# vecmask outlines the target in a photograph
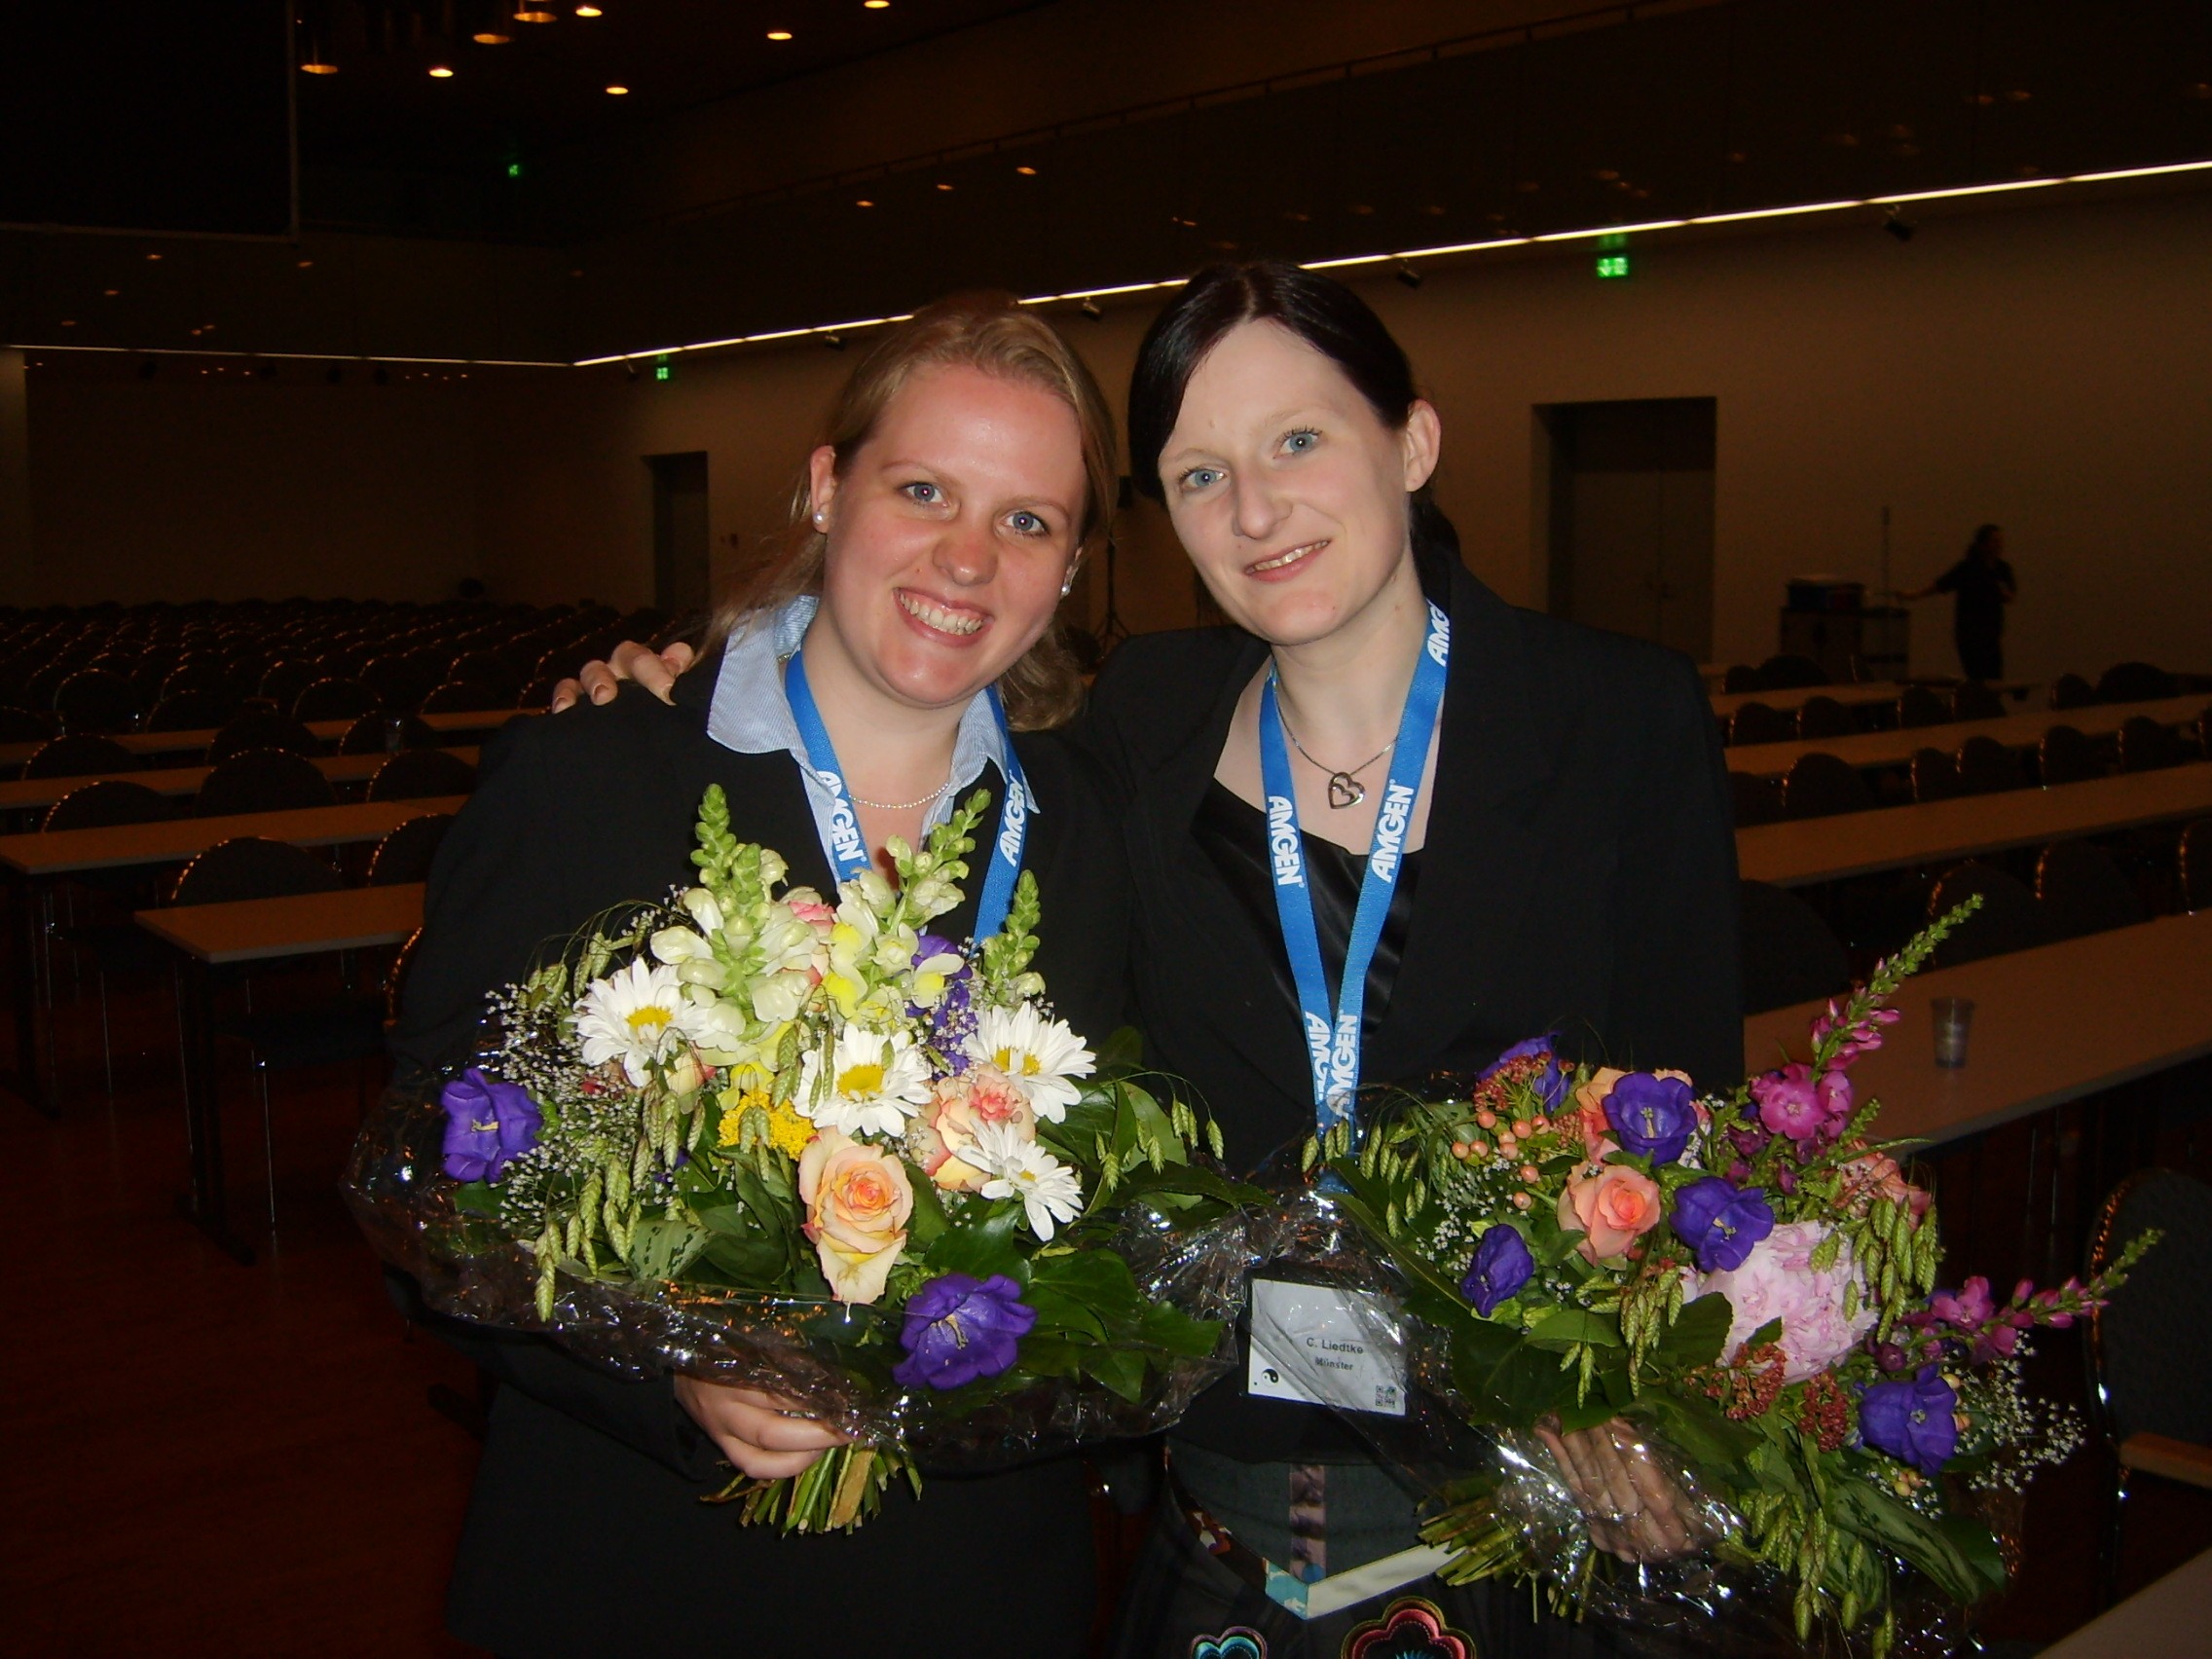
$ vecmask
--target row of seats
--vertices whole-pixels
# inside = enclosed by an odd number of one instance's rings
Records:
[[[1905,878],[1897,891],[1914,898],[1912,927],[1936,919],[1973,894],[1982,897],[1982,907],[1939,947],[1934,966],[1944,967],[2141,923],[2152,909],[2110,853],[2089,841],[2064,841],[2045,846],[2035,858],[2032,885],[1986,861],[1967,861],[1947,870],[1931,886]],[[1853,964],[1845,940],[1814,905],[1791,890],[1748,879],[1740,884],[1742,968],[1747,1014],[1844,994],[1853,984]],[[2190,913],[2212,907],[2212,818],[2189,824],[2180,834],[2175,859],[2175,896]],[[1877,948],[1885,952],[1899,940],[1890,938]]]
[[[1895,701],[1848,706],[1832,697],[1814,695],[1792,710],[1779,709],[1755,700],[1742,704],[1721,721],[1724,742],[1731,746],[1842,737],[1872,729],[1908,728],[2002,718],[2008,713],[2001,695],[1984,684],[1969,682],[1947,689],[1922,685],[1907,686]]]
[[[149,765],[179,764],[174,754],[147,759],[111,737],[80,734],[45,740],[22,765],[19,775],[26,778],[59,778],[136,770]],[[253,749],[279,749],[303,756],[319,755],[327,748],[305,723],[261,708],[248,708],[218,727],[203,755],[205,762],[212,765]],[[364,755],[444,747],[446,739],[418,718],[369,713],[355,719],[335,745],[335,754]]]
[[[370,712],[410,713],[516,707],[623,638],[650,638],[666,626],[666,616],[646,609],[621,614],[607,607],[359,607],[336,610],[290,603],[208,608],[184,620],[173,611],[92,608],[83,612],[0,613],[0,706],[24,711],[0,735],[18,740],[54,729],[76,733],[216,726],[250,700],[302,720],[349,719]]]
[[[188,803],[166,796],[141,783],[109,778],[82,785],[48,808],[39,829],[54,831],[161,821],[181,816],[219,817],[334,805],[338,797],[329,778],[307,757],[281,749],[250,749],[215,763]],[[397,753],[377,768],[368,782],[366,799],[380,803],[472,793],[477,770],[459,756],[434,749]]]
[[[2129,773],[2161,769],[2212,756],[2212,709],[2180,733],[2146,716],[2125,721],[2109,746],[2066,724],[2051,726],[2031,753],[2033,770],[2020,754],[1985,734],[1969,737],[1954,753],[1926,747],[1913,754],[1908,769],[1910,799],[1915,803],[2027,788],[2089,781],[2117,770]],[[1870,810],[1887,803],[1862,770],[1822,750],[1802,754],[1782,778],[1730,772],[1737,827]]]
[[[2049,706],[2055,709],[2157,699],[2180,694],[2186,688],[2175,675],[2148,662],[2128,661],[2109,667],[2094,684],[2077,674],[2064,674],[2050,686]],[[1783,653],[1756,666],[1738,664],[1725,669],[1722,689],[1731,694],[1812,688],[1833,684],[1832,678],[1815,660],[1797,653]],[[1985,685],[1974,688],[1994,697]],[[1961,714],[1958,719],[1982,718]]]

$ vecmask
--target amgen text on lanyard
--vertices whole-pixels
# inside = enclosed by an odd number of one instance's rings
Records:
[[[809,769],[831,797],[827,831],[828,851],[839,881],[851,880],[870,867],[868,851],[830,738],[807,682],[801,650],[788,659],[784,679],[787,699],[808,755]],[[1009,912],[1024,851],[1027,820],[1033,801],[1013,744],[1011,728],[995,685],[984,692],[998,729],[1006,778],[1005,797],[977,915],[975,938],[979,940],[998,934]]]
[[[1294,786],[1272,673],[1263,690],[1260,714],[1261,757],[1269,850],[1278,915],[1300,1003],[1301,1021],[1309,1048],[1317,1127],[1324,1131],[1349,1117],[1359,1084],[1366,981],[1400,873],[1404,847],[1450,670],[1450,620],[1431,601],[1428,632],[1405,702],[1347,942],[1334,1009],[1330,1006],[1310,891],[1307,878]]]

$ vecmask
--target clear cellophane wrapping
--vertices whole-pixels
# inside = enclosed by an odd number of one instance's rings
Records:
[[[1146,1205],[1131,1204],[1114,1244],[1145,1294],[1198,1318],[1223,1321],[1224,1340],[1205,1360],[1155,1354],[1142,1394],[1133,1402],[1089,1380],[1052,1379],[957,1410],[927,1389],[904,1389],[889,1379],[899,1357],[898,1315],[825,1300],[735,1293],[560,1273],[550,1320],[537,1314],[535,1257],[488,1219],[460,1213],[441,1171],[444,1114],[438,1106],[392,1090],[376,1106],[356,1140],[344,1190],[356,1219],[384,1259],[415,1279],[429,1309],[470,1323],[543,1334],[579,1358],[624,1378],[672,1373],[784,1395],[857,1441],[904,1447],[924,1468],[948,1472],[984,1471],[1085,1444],[1141,1437],[1169,1425],[1230,1365],[1247,1258],[1248,1218],[1235,1210],[1203,1227],[1180,1227]]]
[[[1455,1409],[1447,1342],[1431,1325],[1403,1311],[1403,1282],[1387,1252],[1324,1190],[1288,1174],[1278,1158],[1273,1181],[1281,1204],[1253,1225],[1253,1259],[1298,1277],[1364,1293],[1354,1305],[1366,1344],[1403,1357],[1407,1385],[1404,1416],[1382,1415],[1317,1385],[1324,1405],[1344,1420],[1433,1517],[1485,1497],[1519,1559],[1499,1575],[1567,1616],[1604,1622],[1609,1652],[1648,1659],[1787,1653],[1851,1659],[1873,1653],[1872,1621],[1847,1633],[1830,1620],[1815,1624],[1809,1643],[1797,1640],[1790,1586],[1783,1575],[1727,1548],[1743,1524],[1726,1499],[1676,1449],[1632,1418],[1633,1452],[1651,1458],[1675,1488],[1679,1512],[1705,1545],[1677,1561],[1638,1565],[1609,1554],[1592,1540],[1592,1522],[1540,1435],[1527,1429],[1475,1428]],[[1890,1659],[1928,1659],[1960,1651],[1971,1632],[1972,1611],[1948,1601],[1907,1565],[1892,1559]],[[1317,1375],[1295,1354],[1296,1336],[1253,1321],[1250,1340],[1258,1357],[1311,1381]],[[1987,1499],[1961,1492],[1991,1523],[2010,1556],[2016,1554],[2018,1513],[1990,1514]],[[1594,1519],[1618,1523],[1623,1516],[1606,1512]]]

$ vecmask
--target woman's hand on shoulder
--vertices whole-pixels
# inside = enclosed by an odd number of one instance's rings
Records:
[[[686,1375],[675,1378],[676,1399],[735,1468],[753,1479],[771,1480],[795,1476],[813,1464],[827,1451],[847,1442],[848,1437],[801,1414],[800,1402],[753,1390],[704,1382]]]
[[[678,640],[656,654],[648,645],[626,641],[613,648],[608,659],[588,662],[577,677],[558,682],[549,703],[550,712],[558,714],[586,698],[595,705],[610,702],[625,680],[636,683],[665,703],[671,702],[675,681],[694,663],[696,654],[690,645]]]

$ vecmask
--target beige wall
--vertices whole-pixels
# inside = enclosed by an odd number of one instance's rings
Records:
[[[1719,659],[1751,661],[1773,652],[1783,582],[1800,572],[1877,579],[1880,507],[1893,507],[1893,575],[1899,586],[1923,585],[1954,559],[1977,522],[2005,523],[2023,593],[2010,620],[2009,672],[2039,679],[2134,656],[2212,670],[2212,310],[2202,299],[2212,260],[2212,195],[2186,194],[1925,218],[1914,240],[1900,245],[1867,218],[1703,240],[1644,239],[1629,282],[1597,281],[1584,249],[1433,271],[1417,293],[1384,276],[1360,284],[1412,352],[1448,432],[1438,489],[1476,571],[1516,603],[1544,603],[1532,477],[1532,405],[1564,401],[1700,395],[1717,399],[1715,644]],[[580,377],[562,406],[590,410],[581,428],[524,457],[501,452],[487,513],[487,571],[501,590],[560,574],[531,597],[563,597],[575,586],[577,562],[610,561],[634,572],[634,598],[649,586],[648,500],[640,456],[662,450],[708,449],[717,539],[769,528],[818,415],[851,359],[813,344],[683,361],[668,387]],[[1126,527],[1121,597],[1123,615],[1136,628],[1180,625],[1193,616],[1190,581],[1157,514],[1147,507]],[[1064,323],[1119,404],[1150,302]],[[1921,673],[1955,673],[1943,601],[1918,612],[1913,661]],[[566,552],[569,524],[588,526],[592,545]]]
[[[99,359],[67,368],[36,367],[27,375],[32,557],[0,565],[0,598],[12,603],[343,595],[424,600],[442,597],[477,566],[474,381],[400,381],[379,388],[354,370],[340,387],[298,379],[265,384],[236,372],[203,375],[171,359],[154,380],[137,379],[134,362]]]
[[[2005,523],[2023,590],[2011,621],[2009,669],[2029,678],[2098,669],[2128,654],[2212,670],[2212,310],[2202,299],[2212,260],[2212,195],[2176,195],[1929,218],[1905,246],[1863,219],[1703,241],[1645,238],[1631,281],[1598,282],[1582,249],[1432,272],[1418,293],[1382,276],[1362,285],[1410,349],[1444,416],[1448,440],[1438,490],[1479,573],[1518,603],[1543,603],[1531,485],[1531,405],[1555,401],[1671,396],[1718,399],[1716,656],[1747,660],[1772,651],[1782,584],[1793,572],[1876,578],[1880,506],[1894,508],[1894,573],[1901,586],[1928,581],[1984,518]],[[311,591],[431,595],[475,572],[501,598],[642,603],[651,597],[649,454],[707,450],[717,556],[779,524],[783,498],[852,352],[810,344],[679,360],[671,383],[630,382],[617,370],[478,373],[468,386],[339,387],[30,378],[34,574],[8,571],[12,598]],[[1120,607],[1132,628],[1181,625],[1193,617],[1192,583],[1158,512],[1144,507],[1125,526]],[[1064,320],[1118,405],[1152,303]],[[1914,662],[1923,673],[1953,669],[1944,608],[1920,611]]]

